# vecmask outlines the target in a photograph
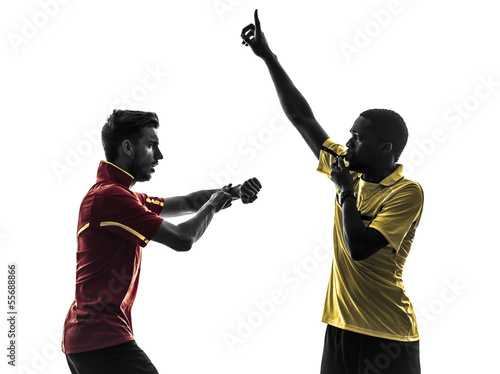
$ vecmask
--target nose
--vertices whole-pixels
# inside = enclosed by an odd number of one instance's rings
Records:
[[[347,142],[346,144],[347,148],[352,148],[353,144],[352,143],[352,138],[350,138]]]
[[[157,148],[157,152],[155,156],[157,157],[154,157],[158,160],[163,159],[163,155],[159,148]]]

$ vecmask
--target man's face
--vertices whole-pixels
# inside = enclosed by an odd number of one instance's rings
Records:
[[[133,144],[134,150],[129,170],[134,177],[135,181],[141,182],[150,180],[154,171],[154,167],[158,164],[158,160],[162,159],[163,156],[159,148],[159,142],[156,129],[153,127],[146,127],[141,129],[141,135],[138,141]]]
[[[345,158],[349,163],[349,170],[356,171],[362,173],[366,172],[367,169],[376,162],[378,155],[379,142],[376,140],[375,127],[371,121],[361,116],[356,119],[350,131],[352,135],[348,142],[346,143],[347,149]]]

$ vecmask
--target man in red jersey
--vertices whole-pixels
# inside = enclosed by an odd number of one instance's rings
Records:
[[[227,186],[219,190],[202,190],[183,196],[168,198],[151,197],[141,193],[132,192],[130,188],[136,183],[150,180],[155,167],[163,156],[160,150],[157,130],[159,123],[156,113],[124,110],[114,110],[102,130],[102,140],[107,161],[101,161],[97,173],[97,180],[82,201],[80,209],[77,232],[77,262],[75,299],[67,315],[64,326],[62,348],[73,374],[125,373],[144,374],[157,373],[156,369],[145,353],[136,344],[133,336],[131,312],[137,291],[141,266],[142,248],[152,240],[165,245],[177,251],[188,251],[203,234],[215,214],[231,205],[232,200],[241,199],[243,203],[252,203],[261,189],[260,183],[255,177],[235,187]],[[192,218],[179,225],[169,223],[162,218],[182,215],[196,213]]]

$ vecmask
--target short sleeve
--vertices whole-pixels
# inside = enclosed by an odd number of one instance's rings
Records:
[[[345,149],[342,145],[335,143],[330,139],[327,139],[323,144],[320,151],[319,160],[317,171],[327,176],[331,181],[330,168],[333,163],[335,158],[339,155],[343,155],[345,153]],[[350,171],[354,181],[359,176],[358,173]]]
[[[418,224],[423,206],[423,192],[420,186],[416,183],[411,183],[400,190],[391,197],[388,201],[383,204],[381,209],[372,221],[370,222],[369,227],[375,229],[381,233],[395,250],[398,251],[405,237],[411,229],[414,224]]]
[[[323,144],[320,151],[319,160],[317,171],[324,174],[330,179],[330,168],[334,161],[335,157],[341,154],[345,153],[345,148],[339,144],[335,143],[330,139],[327,139]]]
[[[103,191],[103,203],[100,218],[99,226],[116,234],[140,246],[145,246],[155,234],[163,220],[158,214],[161,210],[161,204],[145,200],[150,198],[143,194],[137,195],[130,191],[117,187],[112,187]],[[153,208],[149,210],[148,206]],[[161,200],[153,200],[159,202]]]
[[[163,208],[164,204],[164,199],[162,198],[155,197],[151,197],[143,193],[138,193],[136,192],[135,194],[138,198],[140,202],[150,210],[158,215],[160,214]]]

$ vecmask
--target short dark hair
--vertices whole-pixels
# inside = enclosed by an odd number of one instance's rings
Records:
[[[108,118],[101,132],[101,138],[106,158],[110,162],[114,162],[118,155],[118,149],[123,140],[128,139],[135,143],[136,143],[142,128],[150,127],[159,128],[159,122],[158,117],[154,112],[149,112],[126,110],[121,110],[115,109]]]
[[[378,127],[376,133],[379,141],[388,141],[392,143],[394,156],[397,162],[407,143],[408,137],[408,130],[405,122],[401,116],[394,111],[387,109],[368,109],[359,115],[369,120]]]

